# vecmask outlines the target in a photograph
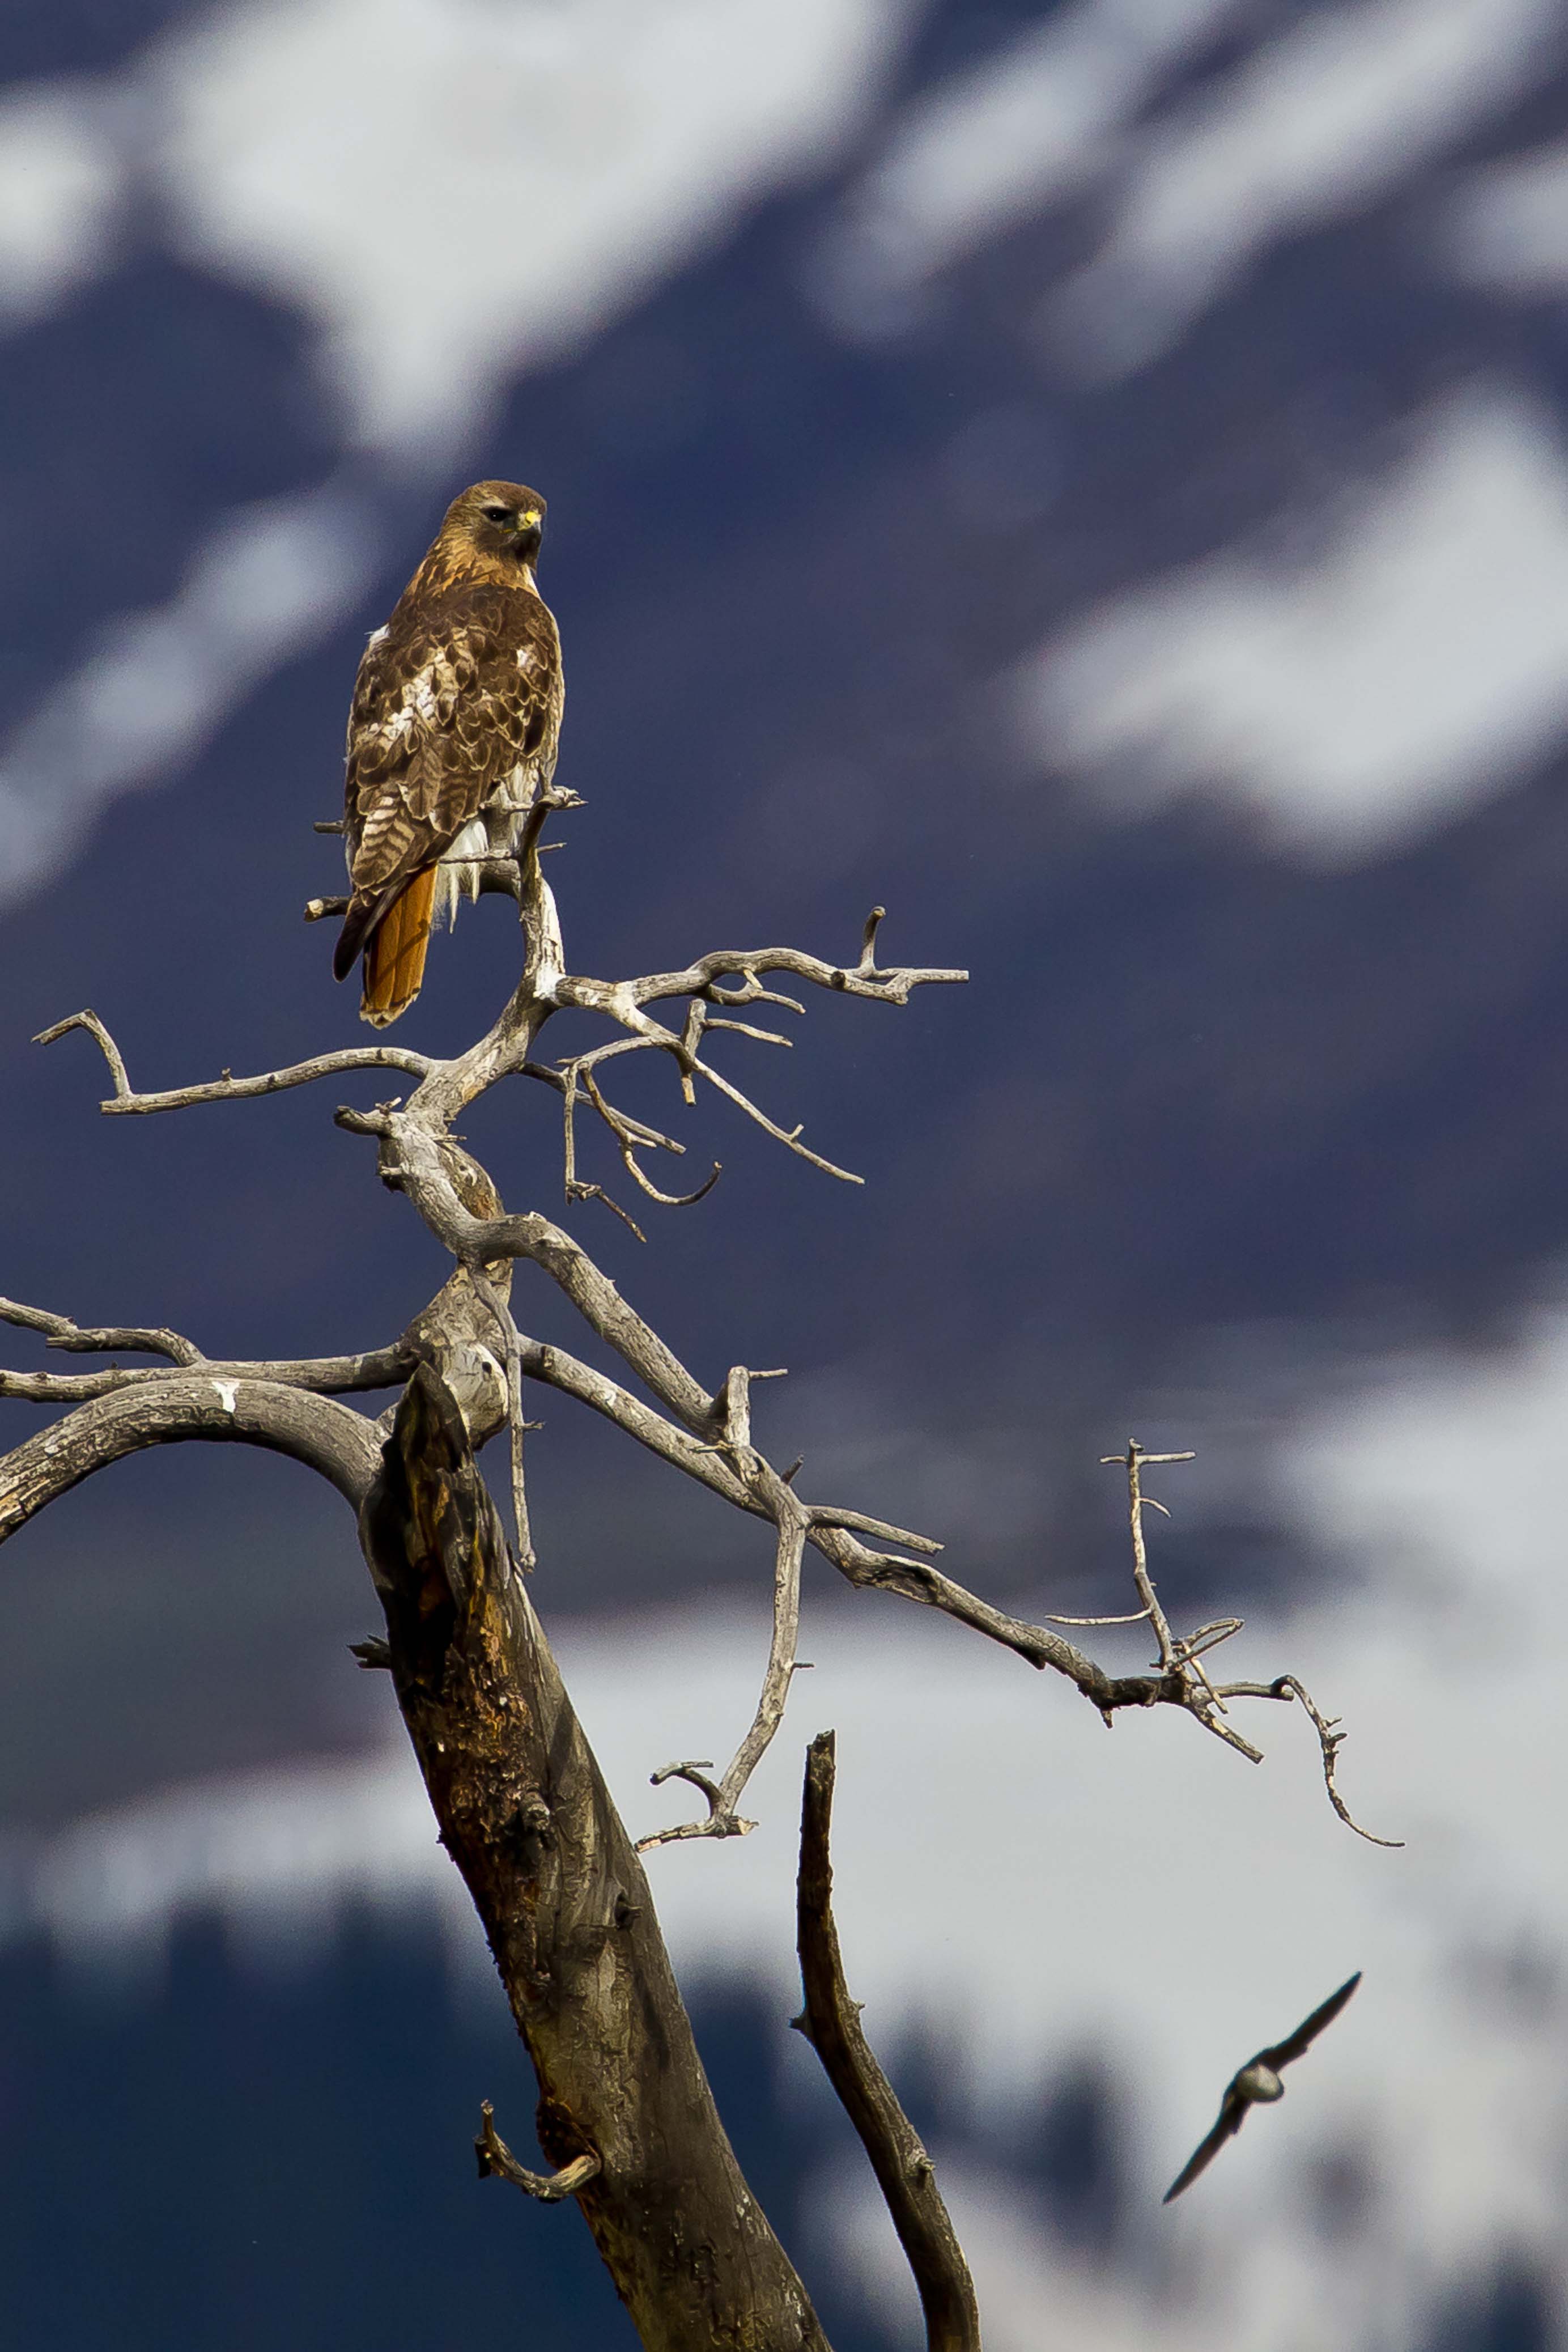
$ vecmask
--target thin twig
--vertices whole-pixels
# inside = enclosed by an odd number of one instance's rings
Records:
[[[1325,1786],[1329,1799],[1338,1817],[1359,1836],[1381,1848],[1401,1849],[1406,1842],[1380,1837],[1362,1827],[1353,1817],[1337,1790],[1335,1775],[1338,1750],[1348,1736],[1338,1725],[1338,1719],[1325,1718],[1298,1678],[1288,1675],[1278,1677],[1273,1688],[1281,1694],[1293,1694],[1309,1717],[1320,1739]]]
[[[890,1524],[862,1513],[826,1505],[812,1505],[809,1513],[811,1528],[837,1528],[866,1535],[925,1555],[935,1556],[946,1549],[940,1541]],[[784,1473],[785,1484],[791,1483],[792,1472]]]
[[[1081,1627],[1106,1627],[1135,1623],[1145,1621],[1149,1613],[1145,1608],[1135,1612],[1117,1614],[1082,1616],[1056,1612],[1042,1612],[1045,1622],[1073,1625]]]
[[[1191,1453],[1148,1454],[1130,1437],[1125,1454],[1101,1458],[1103,1466],[1115,1462],[1126,1467],[1129,1496],[1129,1517],[1134,1556],[1134,1577],[1142,1606],[1139,1615],[1147,1615],[1156,1637],[1161,1671],[1170,1672],[1174,1664],[1175,1641],[1155,1594],[1148,1570],[1142,1514],[1152,1499],[1142,1495],[1140,1472],[1143,1463],[1174,1463],[1195,1459]]]
[[[580,1180],[573,1181],[568,1197],[575,1202],[601,1201],[627,1227],[640,1242],[645,1244],[647,1236],[636,1221],[598,1182],[586,1182]]]
[[[624,1165],[643,1192],[660,1205],[678,1208],[696,1205],[713,1190],[722,1171],[721,1163],[716,1161],[706,1181],[685,1195],[669,1195],[653,1184],[635,1160],[635,1146],[640,1142],[683,1152],[685,1147],[645,1128],[637,1132],[640,1123],[629,1121],[603,1097],[590,1065],[580,1065],[583,1087],[592,1106],[611,1129]]]
[[[721,1789],[709,1776],[713,1768],[710,1759],[694,1759],[669,1763],[650,1775],[650,1786],[659,1787],[673,1780],[682,1780],[698,1790],[709,1805],[706,1819],[678,1824],[637,1841],[635,1849],[639,1853],[667,1843],[700,1838],[726,1838],[747,1835],[758,1824],[725,1807]]]
[[[841,1168],[803,1144],[800,1125],[791,1130],[784,1130],[726,1077],[696,1055],[692,1056],[689,1068],[705,1077],[768,1134],[818,1169],[840,1181],[855,1185],[864,1184],[863,1177]]]

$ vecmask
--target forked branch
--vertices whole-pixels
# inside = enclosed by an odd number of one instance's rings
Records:
[[[861,956],[853,966],[835,966],[799,950],[781,948],[716,951],[697,959],[682,971],[650,976],[623,984],[637,1006],[673,998],[696,996],[727,1007],[753,1001],[768,1001],[800,1010],[789,997],[770,996],[761,987],[759,975],[787,973],[818,987],[904,1006],[916,986],[965,983],[967,971],[950,968],[879,968],[873,956],[877,933],[887,910],[873,907],[863,929]],[[737,975],[743,984],[739,991],[726,991],[717,985],[726,975]],[[569,982],[573,991],[600,989],[601,982]]]
[[[157,1388],[181,1372],[200,1368],[213,1382],[230,1389],[237,1382],[263,1382],[330,1395],[387,1388],[406,1378],[416,1358],[405,1337],[389,1347],[351,1356],[296,1360],[211,1360],[190,1339],[165,1328],[81,1327],[61,1315],[0,1297],[0,1322],[44,1335],[47,1348],[76,1353],[148,1353],[166,1357],[167,1362],[149,1366],[108,1368],[80,1374],[30,1373],[0,1367],[0,1399],[57,1404],[85,1402],[131,1388]]]
[[[765,1498],[777,1528],[772,1640],[762,1687],[752,1722],[724,1776],[716,1787],[692,1764],[670,1764],[652,1775],[653,1786],[678,1777],[697,1787],[708,1801],[707,1818],[651,1833],[637,1842],[639,1853],[664,1843],[707,1836],[723,1837],[747,1833],[756,1824],[737,1812],[739,1797],[781,1725],[794,1674],[800,1669],[797,1655],[802,1556],[810,1516],[784,1482],[748,1445],[736,1451],[750,1457],[737,1462],[738,1474]]]

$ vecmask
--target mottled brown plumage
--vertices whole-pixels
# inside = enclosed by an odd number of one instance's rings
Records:
[[[396,1019],[419,992],[431,926],[455,915],[458,896],[477,890],[477,860],[511,854],[555,765],[563,698],[559,633],[533,580],[546,506],[537,493],[519,485],[487,480],[465,491],[449,509],[440,531],[386,625],[370,639],[356,680],[348,733],[344,830],[352,894],[334,957],[335,974],[344,979],[361,951],[365,961],[361,1016],[380,1028]]]

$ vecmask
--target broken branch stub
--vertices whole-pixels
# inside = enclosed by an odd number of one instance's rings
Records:
[[[917,2286],[925,2320],[927,2352],[980,2352],[979,2323],[972,2277],[935,2179],[935,2168],[865,2038],[857,2004],[849,1996],[831,1906],[831,1822],[835,1777],[835,1734],[819,1734],[808,1750],[804,1780],[797,1897],[798,1947],[804,2000],[803,2016],[796,2021],[808,2037],[866,2151]]]

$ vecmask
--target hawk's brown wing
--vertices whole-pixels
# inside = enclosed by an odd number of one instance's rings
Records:
[[[418,990],[436,864],[468,823],[503,793],[528,797],[528,779],[549,781],[561,703],[559,643],[552,617],[536,593],[487,582],[457,584],[435,594],[420,594],[417,579],[361,659],[350,710],[345,797],[345,824],[352,895],[333,961],[338,977],[345,977],[361,949],[370,952],[405,894],[423,899],[410,940],[395,943],[414,967],[380,1013],[392,1019]]]

